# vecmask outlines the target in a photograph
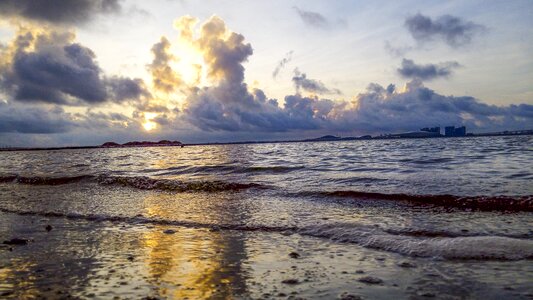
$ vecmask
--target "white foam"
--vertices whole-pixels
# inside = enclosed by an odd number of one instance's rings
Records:
[[[355,243],[365,247],[389,251],[411,256],[422,257],[437,257],[451,259],[485,259],[518,260],[522,259],[533,258],[533,241],[508,237],[494,236],[445,237],[415,237],[403,235],[395,235],[386,233],[376,228],[364,226],[359,226],[351,224],[329,224],[303,228],[298,231],[301,234],[332,239],[337,241]]]

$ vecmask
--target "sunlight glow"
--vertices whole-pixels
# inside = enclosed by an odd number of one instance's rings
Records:
[[[190,42],[182,40],[178,40],[176,47],[172,47],[172,52],[178,59],[178,61],[174,63],[174,66],[185,82],[190,85],[198,85],[203,83],[205,78],[205,72],[206,68],[205,63],[203,59],[202,53],[195,48]]]
[[[155,129],[157,127],[157,123],[153,122],[152,119],[153,119],[158,115],[155,113],[144,113],[144,116],[145,122],[142,123],[143,128],[147,131],[151,131]]]

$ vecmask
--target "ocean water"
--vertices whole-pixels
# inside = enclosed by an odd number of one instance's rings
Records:
[[[429,297],[456,298],[505,298],[530,299],[533,294],[533,138],[529,136],[435,139],[372,140],[360,141],[197,146],[0,152],[0,238],[29,237],[32,243],[0,252],[0,292],[16,297],[58,292],[44,289],[56,285],[63,292],[77,297],[125,295],[132,297],[147,295],[174,298],[268,298],[279,294],[315,298],[336,298],[343,291],[376,299]],[[97,273],[111,268],[128,270],[126,283]],[[378,275],[385,283],[371,285],[359,282],[361,274]],[[135,266],[124,267],[124,253],[133,253]],[[298,284],[279,283],[289,275],[300,278]],[[286,254],[297,251],[299,267]],[[41,230],[45,223],[55,225],[50,234]],[[51,269],[57,276],[33,276]],[[43,252],[53,258],[53,266]],[[62,282],[70,282],[66,291]]]

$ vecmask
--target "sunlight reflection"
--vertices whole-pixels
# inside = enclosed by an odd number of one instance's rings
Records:
[[[246,251],[244,241],[241,237],[217,231],[211,231],[207,229],[197,229],[169,228],[176,231],[175,235],[163,232],[169,227],[163,226],[155,226],[152,230],[145,233],[141,242],[145,250],[146,261],[145,266],[149,275],[149,281],[155,286],[159,287],[159,294],[177,299],[189,298],[194,299],[210,298],[216,295],[217,298],[226,298],[232,295],[241,293],[246,290],[245,273],[241,268],[242,263],[246,258]],[[145,199],[146,209],[149,215],[167,219],[175,217],[174,213],[157,204],[161,203],[161,199],[151,199],[158,196],[150,196]]]

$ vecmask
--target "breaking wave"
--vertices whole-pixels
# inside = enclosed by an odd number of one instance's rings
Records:
[[[141,176],[113,176],[101,175],[97,176],[93,175],[86,175],[62,177],[42,177],[36,176],[28,177],[13,175],[9,176],[0,176],[0,183],[13,183],[33,185],[58,185],[79,182],[84,180],[97,182],[102,185],[115,185],[129,187],[144,190],[156,190],[180,192],[211,192],[236,191],[254,188],[267,188],[266,186],[255,183],[246,183],[219,181],[184,181],[169,179],[157,179]]]
[[[111,177],[107,176],[105,177],[98,177],[98,183],[106,185],[120,185],[145,190],[158,190],[180,192],[211,192],[234,191],[256,188],[257,189],[262,188],[266,188],[266,186],[255,183],[244,183],[220,181],[183,181],[168,179],[155,179],[147,177]]]
[[[379,200],[400,201],[413,202],[419,204],[427,204],[448,207],[455,207],[459,208],[489,211],[495,210],[498,211],[533,211],[533,196],[467,196],[445,195],[422,195],[400,194],[391,194],[355,191],[306,191],[298,193],[303,196],[337,197],[342,198],[348,198],[360,200]]]
[[[417,257],[439,257],[449,259],[505,260],[533,259],[533,240],[499,236],[471,236],[449,237],[434,237],[420,236],[416,237],[409,235],[390,234],[381,230],[348,224],[325,224],[301,229],[298,233],[315,237],[327,238],[338,242],[353,243],[366,247],[381,250]]]
[[[34,176],[28,177],[17,175],[0,176],[0,183],[8,183],[34,185],[57,185],[70,184],[83,181],[94,182],[101,185],[120,186],[143,190],[154,190],[178,192],[210,192],[239,191],[251,189],[274,190],[276,189],[272,186],[251,182],[236,182],[217,180],[196,180],[186,181],[174,179],[166,179],[141,176],[82,175],[61,177],[45,176]],[[336,198],[349,199],[363,203],[368,200],[408,202],[420,205],[429,205],[454,208],[487,211],[518,211],[533,212],[533,195],[523,196],[467,196],[445,195],[416,195],[399,193],[395,194],[378,193],[348,190],[328,191],[303,191],[295,193],[283,190],[277,190],[282,196],[297,197],[317,197],[331,201]]]
[[[208,229],[212,231],[229,230],[248,232],[271,232],[283,234],[297,234],[317,238],[327,239],[333,242],[344,243],[352,243],[368,248],[397,253],[413,257],[430,257],[448,259],[490,260],[512,260],[533,259],[533,240],[504,236],[483,235],[471,236],[442,236],[438,234],[434,235],[430,233],[416,236],[397,233],[392,234],[382,229],[373,226],[344,223],[336,223],[297,227],[298,226],[274,226],[235,224],[210,224],[188,221],[161,219],[139,215],[131,217],[125,216],[112,216],[93,214],[86,214],[55,212],[47,212],[16,210],[4,208],[0,208],[0,212],[45,217],[64,218],[74,220],[82,220],[96,222],[118,222],[133,225],[147,224]]]
[[[52,177],[32,176],[28,177],[15,175],[9,175],[5,176],[0,176],[0,183],[15,183],[33,185],[55,185],[68,184],[94,178],[94,176],[90,175],[69,176],[65,177]]]
[[[234,174],[282,174],[304,169],[304,166],[245,166],[229,164],[221,164],[219,165],[191,166],[180,166],[172,167],[160,170],[153,170],[165,175],[183,175],[192,174],[196,175],[201,174],[215,174],[219,175]]]

